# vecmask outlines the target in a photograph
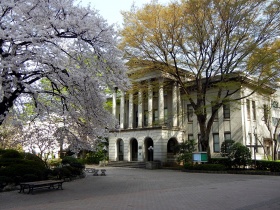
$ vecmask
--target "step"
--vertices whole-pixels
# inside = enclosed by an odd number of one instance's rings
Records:
[[[135,168],[146,168],[146,163],[144,162],[135,162],[119,161],[112,161],[108,163],[107,166],[114,167],[120,167]]]

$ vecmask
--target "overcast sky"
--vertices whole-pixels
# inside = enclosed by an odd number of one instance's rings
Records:
[[[87,6],[90,2],[91,7],[93,7],[98,10],[99,10],[99,12],[103,17],[103,18],[107,20],[109,24],[117,23],[120,27],[122,24],[122,16],[119,11],[129,11],[134,1],[136,6],[140,6],[143,4],[148,3],[151,1],[149,0],[76,0],[76,2],[81,2],[82,5]],[[159,3],[165,4],[171,1],[169,0],[158,0]]]

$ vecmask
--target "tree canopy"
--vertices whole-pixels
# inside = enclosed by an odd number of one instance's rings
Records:
[[[0,65],[0,125],[2,124],[10,110],[20,103],[26,104],[33,100],[36,113],[57,111],[62,115],[66,113],[82,124],[89,124],[96,135],[100,135],[106,126],[111,127],[114,121],[109,113],[103,109],[106,98],[104,89],[116,87],[124,90],[128,84],[125,67],[122,60],[122,53],[117,47],[118,36],[113,26],[108,24],[94,9],[81,7],[72,0],[58,0],[54,1],[40,0],[6,0],[0,2],[0,54],[1,58]]]
[[[129,11],[123,12],[124,24],[121,34],[122,38],[121,49],[125,50],[125,58],[130,60],[129,64],[131,68],[140,66],[151,71],[155,70],[166,71],[174,76],[193,108],[199,124],[201,136],[200,142],[203,150],[207,150],[211,128],[218,109],[231,101],[236,101],[242,99],[237,93],[250,76],[254,81],[255,85],[250,94],[266,84],[272,85],[274,80],[279,74],[279,69],[275,66],[277,58],[279,62],[279,47],[273,56],[268,56],[268,47],[273,46],[270,50],[276,49],[276,41],[279,36],[280,1],[246,0],[183,0],[179,2],[174,1],[165,6],[160,4],[155,1],[145,5],[141,8],[133,8]],[[211,92],[212,114],[209,115],[207,97],[212,88],[216,89],[215,93]],[[182,70],[186,70],[187,74],[182,74]],[[186,78],[192,81],[186,83]],[[186,75],[192,75],[189,79]]]

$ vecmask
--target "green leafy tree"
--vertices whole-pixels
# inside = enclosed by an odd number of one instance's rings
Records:
[[[232,163],[235,167],[239,167],[243,166],[244,169],[251,161],[251,153],[249,149],[250,148],[248,148],[239,142],[237,142],[232,145],[231,150],[228,156]]]
[[[258,53],[263,47],[272,45],[279,37],[280,4],[278,0],[267,1],[259,0],[252,1],[242,0],[238,1],[226,0],[183,0],[179,2],[173,2],[165,6],[159,4],[155,1],[140,8],[133,8],[127,12],[123,12],[124,26],[121,32],[122,40],[120,47],[124,50],[126,59],[131,60],[128,64],[130,68],[143,69],[144,72],[160,71],[169,76],[178,83],[186,98],[192,106],[198,122],[201,136],[199,141],[202,151],[209,151],[209,137],[216,114],[221,107],[245,98],[257,91],[261,91],[266,84],[272,84],[279,75],[279,68],[260,68],[263,61],[268,67],[276,64],[275,59],[279,58],[279,53],[267,60],[268,53]],[[246,95],[238,94],[242,87],[252,83],[256,85],[250,86],[251,92]],[[208,110],[211,99],[212,112],[209,116]]]
[[[179,144],[175,147],[175,152],[177,156],[177,162],[179,163],[183,162],[183,164],[192,162],[192,153],[196,150],[197,142],[196,144],[195,140],[190,140],[183,142]]]
[[[232,151],[232,147],[235,142],[234,140],[224,140],[226,141],[222,142],[221,149],[221,156],[224,157],[228,157],[228,156],[231,152]]]

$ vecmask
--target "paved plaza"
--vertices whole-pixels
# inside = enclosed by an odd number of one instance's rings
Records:
[[[41,190],[35,191],[33,195],[19,193],[15,191],[0,193],[0,210],[10,209],[19,210],[23,209],[30,210],[54,210],[59,209],[72,210],[116,209],[116,210],[139,209],[144,210],[148,209],[171,210],[175,209],[216,210],[222,209],[255,210],[280,209],[280,176],[243,175],[223,174],[191,173],[165,169],[155,170],[120,168],[106,168],[107,172],[107,176],[93,176],[88,174],[86,178],[64,183],[63,186],[64,190]]]

